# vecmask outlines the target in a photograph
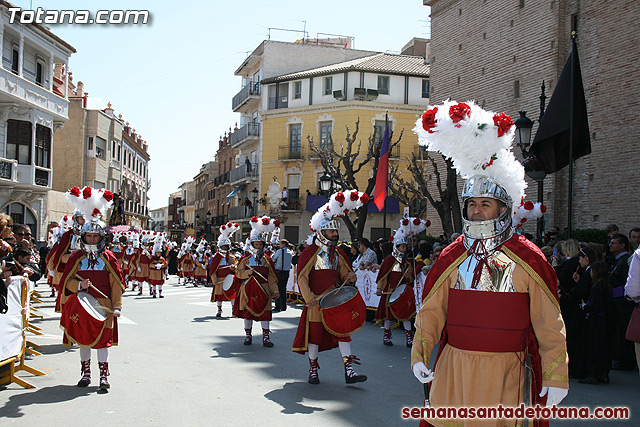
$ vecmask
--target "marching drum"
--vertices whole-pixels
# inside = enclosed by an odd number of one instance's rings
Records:
[[[255,277],[251,277],[245,281],[243,293],[246,309],[254,316],[259,317],[266,311],[268,304],[271,304],[271,299],[264,288],[257,280]]]
[[[389,297],[389,307],[393,315],[400,321],[410,320],[415,315],[416,311],[415,296],[412,286],[407,284],[401,284],[395,288]]]
[[[235,299],[237,290],[239,286],[236,277],[232,274],[228,274],[224,279],[222,285],[223,292],[226,298],[230,300]]]
[[[338,337],[345,337],[361,329],[366,319],[366,306],[362,297],[356,287],[352,286],[344,286],[330,291],[321,298],[319,304],[323,324],[329,333]]]
[[[70,297],[63,307],[61,319],[61,324],[70,340],[84,346],[93,346],[100,338],[104,329],[107,317],[105,309],[100,304],[96,298],[86,292],[79,291]]]

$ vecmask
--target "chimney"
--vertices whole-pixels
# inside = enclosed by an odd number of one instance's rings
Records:
[[[76,96],[81,97],[85,96],[84,95],[84,85],[82,81],[79,81],[77,85]]]

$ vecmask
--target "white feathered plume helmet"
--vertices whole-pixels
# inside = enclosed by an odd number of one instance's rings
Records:
[[[196,252],[202,254],[204,253],[206,246],[206,239],[203,237],[200,241],[196,249]]]
[[[188,236],[185,238],[186,248],[185,250],[191,250],[192,248],[192,246],[196,239],[192,236]]]
[[[408,243],[408,237],[419,234],[425,230],[432,224],[429,220],[425,220],[415,217],[404,217],[400,222],[399,226],[391,240],[395,245],[403,243]]]
[[[67,199],[83,216],[86,222],[90,222],[95,223],[103,227],[105,226],[104,221],[106,213],[113,203],[113,193],[107,190],[101,189],[96,189],[86,186],[81,190],[74,185],[66,194]]]
[[[515,214],[512,218],[512,225],[517,232],[521,233],[521,229],[526,223],[530,221],[534,221],[542,217],[547,209],[545,205],[539,202],[535,203],[530,201],[525,201],[518,209]]]
[[[156,236],[156,233],[152,231],[148,230],[145,230],[141,231],[140,236],[142,244],[147,245],[153,242]]]
[[[460,103],[448,100],[441,105],[430,107],[417,121],[413,130],[418,136],[418,143],[431,151],[440,152],[444,157],[452,159],[453,165],[464,180],[476,175],[484,175],[498,182],[506,191],[513,201],[511,214],[515,214],[522,202],[526,185],[524,168],[511,151],[515,128],[512,119],[504,113],[500,114],[484,110],[473,102]]]
[[[272,233],[276,228],[280,226],[280,221],[277,219],[272,219],[267,216],[259,217],[255,216],[250,219],[250,224],[252,228],[249,238],[251,242],[258,240],[266,242],[266,237],[268,233]]]
[[[327,203],[318,209],[318,210],[312,217],[309,226],[311,231],[315,232],[321,229],[323,224],[343,215],[347,215],[354,210],[359,208],[369,201],[369,196],[365,193],[354,190],[347,190],[342,192],[338,192],[332,195]]]
[[[231,237],[234,233],[240,229],[239,224],[229,222],[229,223],[221,225],[219,229],[220,233],[217,243],[219,247],[225,245],[231,245]]]
[[[165,237],[163,233],[157,233],[155,239],[152,254],[159,252],[162,254],[164,241],[165,241]]]

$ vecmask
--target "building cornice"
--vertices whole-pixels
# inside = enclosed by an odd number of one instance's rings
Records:
[[[416,105],[394,104],[366,101],[339,101],[325,104],[308,105],[297,107],[269,110],[262,110],[260,113],[262,118],[268,118],[287,117],[292,115],[309,114],[337,111],[362,110],[367,111],[386,111],[394,113],[415,113],[419,115],[424,112],[426,106]]]

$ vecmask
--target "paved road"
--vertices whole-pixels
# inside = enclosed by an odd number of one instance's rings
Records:
[[[356,385],[345,385],[340,353],[337,349],[320,354],[320,386],[307,384],[308,359],[290,351],[300,312],[300,307],[290,307],[286,312],[274,314],[272,341],[276,348],[264,348],[261,344],[261,329],[254,323],[254,346],[243,346],[243,320],[230,318],[215,319],[216,308],[209,300],[211,288],[179,287],[172,276],[165,288],[165,299],[153,299],[146,295],[125,294],[123,318],[120,324],[120,345],[110,351],[111,389],[106,395],[97,391],[98,375],[96,355],[92,354],[93,383],[85,389],[74,386],[80,377],[78,350],[62,348],[58,316],[53,311],[53,299],[45,296],[43,308],[45,319],[37,323],[47,334],[29,339],[43,346],[43,356],[33,358],[28,364],[48,373],[47,377],[34,377],[24,373],[19,373],[39,388],[25,391],[15,384],[0,389],[0,425],[33,426],[37,424],[52,426],[78,426],[87,424],[87,417],[94,426],[172,426],[176,425],[197,426],[277,425],[311,423],[315,425],[368,426],[417,425],[413,421],[405,422],[400,417],[401,407],[421,405],[422,387],[414,378],[409,368],[410,352],[405,346],[403,332],[394,333],[395,347],[382,346],[382,330],[369,324],[353,338],[352,349],[363,361],[357,372],[370,376],[368,382]],[[612,372],[610,385],[588,386],[572,382],[566,405],[586,406],[605,405],[629,405],[633,412],[640,413],[639,380],[637,372]],[[595,425],[595,423],[573,421],[553,425]],[[224,315],[230,315],[230,306],[225,302]]]

